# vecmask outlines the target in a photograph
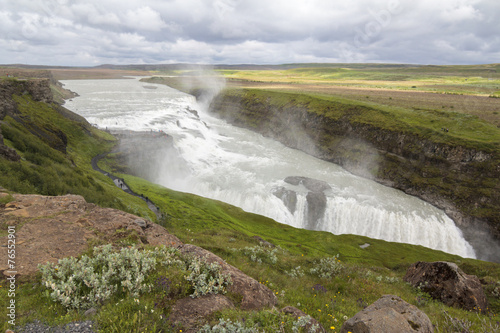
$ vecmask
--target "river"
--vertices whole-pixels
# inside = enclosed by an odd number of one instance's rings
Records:
[[[172,136],[178,154],[158,157],[162,160],[154,174],[154,182],[169,188],[223,201],[251,212],[267,216],[279,222],[297,227],[328,231],[337,234],[355,234],[390,241],[420,245],[465,257],[476,257],[473,248],[463,237],[461,232],[444,212],[425,202],[402,192],[353,175],[336,165],[318,159],[245,129],[235,127],[207,113],[206,108],[198,104],[193,96],[178,91],[166,86],[140,82],[138,78],[115,80],[68,80],[62,81],[66,88],[81,95],[66,102],[65,107],[84,117],[91,123],[101,128],[138,131],[163,131]]]

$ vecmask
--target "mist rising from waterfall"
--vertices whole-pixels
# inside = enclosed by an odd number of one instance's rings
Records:
[[[188,192],[223,201],[240,207],[247,211],[267,216],[283,223],[298,227],[329,231],[335,234],[350,233],[388,240],[421,245],[466,257],[475,257],[474,250],[464,239],[460,231],[446,214],[429,204],[401,192],[353,175],[338,166],[318,159],[247,130],[232,126],[208,113],[206,106],[210,99],[210,94],[200,103],[193,97],[165,86],[155,85],[156,89],[145,89],[145,84],[136,80],[93,80],[89,81],[65,81],[66,86],[81,95],[65,105],[101,128],[141,131],[164,132],[171,136],[173,146],[158,147],[157,152],[140,162],[148,166],[148,179],[175,190]]]

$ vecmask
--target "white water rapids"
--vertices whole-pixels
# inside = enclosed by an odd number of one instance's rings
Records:
[[[300,176],[327,182],[330,186],[319,195],[326,198],[326,209],[314,223],[314,229],[327,231],[337,234],[356,234],[390,241],[415,244],[467,257],[475,257],[474,250],[464,239],[461,232],[444,212],[423,201],[372,181],[354,176],[338,166],[318,159],[247,130],[235,127],[209,114],[196,102],[195,98],[166,86],[140,82],[136,79],[116,80],[64,80],[65,87],[81,95],[65,103],[65,107],[84,117],[90,122],[102,128],[139,131],[162,130],[173,137],[175,146],[181,157],[181,161],[166,157],[156,180],[158,184],[177,190],[223,201],[242,208],[247,211],[267,216],[277,221],[297,227],[306,227],[309,206],[306,197],[310,192],[303,184],[293,185],[283,180],[290,176]],[[290,209],[275,193],[280,189],[295,194],[294,209]]]

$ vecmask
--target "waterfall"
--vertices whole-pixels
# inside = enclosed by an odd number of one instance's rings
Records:
[[[336,165],[318,159],[247,130],[235,127],[205,112],[192,96],[184,94],[166,86],[156,85],[157,89],[146,89],[145,84],[136,80],[92,80],[62,81],[67,88],[81,95],[64,105],[102,128],[141,131],[163,131],[173,137],[175,152],[168,150],[147,162],[156,168],[154,181],[169,188],[223,201],[248,211],[270,217],[279,222],[302,228],[327,231],[337,234],[355,234],[397,242],[416,244],[466,257],[475,257],[473,248],[464,239],[461,232],[444,212],[425,202],[402,192],[353,175]]]

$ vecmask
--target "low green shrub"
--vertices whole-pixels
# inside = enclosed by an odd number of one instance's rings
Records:
[[[482,318],[478,316],[480,331],[473,329],[474,324],[471,320],[464,318],[458,318],[454,317],[448,312],[444,310],[444,320],[442,325],[437,327],[437,332],[444,333],[453,333],[457,332],[466,333],[480,333],[478,332],[499,333],[500,331],[500,325],[497,321],[496,323],[491,320],[487,320],[486,318]]]
[[[218,323],[212,327],[208,324],[202,327],[197,333],[224,333],[228,332],[241,333],[260,333],[260,331],[254,327],[245,327],[243,323],[238,321],[233,322],[229,319],[225,319],[221,318]]]
[[[260,264],[267,262],[273,264],[275,264],[279,261],[276,255],[278,251],[278,248],[271,249],[267,247],[257,245],[252,247],[246,247],[240,250],[243,254],[250,258],[251,260]]]
[[[42,274],[42,284],[52,291],[49,295],[53,300],[59,302],[64,306],[68,308],[84,309],[101,304],[114,294],[119,292],[128,294],[134,297],[138,297],[140,293],[151,290],[151,286],[145,283],[146,276],[155,269],[158,260],[164,264],[172,262],[172,252],[163,248],[158,248],[154,250],[146,250],[140,251],[134,247],[123,248],[118,252],[113,252],[112,246],[109,244],[101,247],[94,247],[92,256],[83,255],[80,259],[72,257],[60,259],[57,264],[50,263],[39,265],[39,269]]]
[[[339,254],[332,257],[323,258],[316,264],[314,268],[310,269],[310,273],[313,275],[317,275],[321,278],[331,278],[341,272],[343,268],[343,266],[338,258]]]
[[[220,318],[218,323],[211,327],[208,323],[200,329],[197,333],[223,333],[227,332],[236,333],[257,333],[266,332],[266,330],[259,330],[256,326],[260,323],[255,323],[251,320],[245,324],[239,321],[233,321],[229,319]],[[291,316],[283,316],[283,314],[271,313],[271,320],[274,321],[280,322],[280,332],[290,332],[297,333],[301,332],[314,333],[319,329],[319,325],[315,324],[311,324],[312,317],[308,315],[290,320]]]
[[[298,266],[294,268],[293,268],[289,271],[284,271],[286,272],[284,273],[293,278],[299,278],[304,276],[305,274],[304,270],[300,267],[302,266]]]
[[[216,294],[220,293],[225,294],[228,286],[232,284],[231,276],[227,274],[223,274],[221,266],[217,263],[207,263],[207,262],[197,258],[189,258],[188,269],[191,273],[184,278],[192,284],[194,291],[190,297],[194,298],[209,294]]]
[[[134,247],[125,247],[118,251],[114,252],[110,244],[99,247],[95,247],[91,256],[84,255],[79,259],[72,257],[64,258],[58,261],[58,264],[48,263],[44,265],[39,265],[39,269],[42,274],[42,284],[53,292],[47,291],[47,295],[67,308],[86,309],[103,303],[115,294],[121,293],[132,297],[136,297],[145,292],[150,292],[154,286],[147,283],[147,277],[154,271],[158,264],[164,267],[177,267],[183,272],[185,280],[189,281],[193,291],[190,297],[194,298],[209,294],[225,293],[228,286],[232,284],[231,275],[223,274],[221,266],[217,263],[209,263],[198,258],[188,256],[182,258],[176,249],[161,247],[151,250],[140,250]]]

